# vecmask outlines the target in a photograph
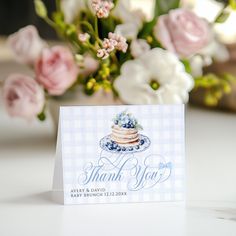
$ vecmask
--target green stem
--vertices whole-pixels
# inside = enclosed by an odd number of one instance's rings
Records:
[[[119,65],[119,62],[116,55],[114,54],[116,53],[111,53],[110,55],[113,61],[118,65]]]
[[[56,0],[56,7],[57,11],[61,11],[61,0]]]
[[[98,19],[95,15],[95,35],[97,42],[97,44],[101,46],[102,48],[102,41],[99,36],[98,23]]]
[[[95,38],[99,44],[100,45],[102,45],[102,41],[101,40],[96,32],[96,28],[95,26],[95,31],[92,26],[89,22],[83,21],[81,21],[80,24],[86,26],[90,32],[90,33],[94,35]]]
[[[99,38],[98,27],[98,19],[95,15],[95,33],[97,37],[98,38]]]
[[[74,46],[77,51],[80,51],[81,49],[79,45],[76,41],[72,41],[73,46]],[[69,41],[71,40],[67,39],[69,43],[71,42]]]
[[[55,29],[57,29],[57,27],[56,23],[51,20],[50,18],[46,17],[44,19],[46,23],[50,26]]]
[[[113,2],[114,4],[114,8],[115,8],[118,2],[118,0],[114,0]]]
[[[89,30],[91,33],[95,35],[95,32],[92,26],[89,22],[83,21],[81,21],[80,24],[86,26]]]
[[[90,43],[91,42],[86,42],[85,46],[86,46],[90,49],[92,49],[96,54],[97,52],[97,48]]]

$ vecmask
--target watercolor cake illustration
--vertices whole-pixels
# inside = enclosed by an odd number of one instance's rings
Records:
[[[138,121],[129,113],[123,112],[119,114],[114,118],[114,124],[112,125],[112,129],[111,140],[112,140],[118,144],[124,146],[131,146],[136,145],[138,144],[140,140],[139,131],[143,129],[141,125],[138,124]]]
[[[130,113],[126,112],[128,111],[123,111],[115,116],[113,120],[113,123],[111,127],[111,134],[103,138],[100,142],[100,144],[101,148],[107,151],[112,152],[125,153],[129,153],[140,152],[146,150],[150,145],[150,141],[148,137],[140,133],[143,129],[143,128],[139,123],[137,119]]]

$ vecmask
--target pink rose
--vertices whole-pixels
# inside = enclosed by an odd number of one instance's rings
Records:
[[[44,93],[43,88],[40,87],[34,79],[28,76],[20,74],[12,74],[5,80],[3,88],[3,98],[6,109],[10,116],[18,116],[30,120],[40,113],[43,109],[45,100],[44,99]]]
[[[168,15],[164,15],[159,17],[157,24],[154,29],[154,34],[156,38],[160,41],[165,48],[181,57],[188,57],[196,53],[207,45],[209,41],[210,36],[210,32],[208,24],[205,20],[200,18],[192,12],[188,10],[184,9],[177,9],[175,10],[171,10]]]
[[[68,48],[61,46],[55,46],[50,49],[47,48],[43,49],[41,56],[37,62],[35,66],[36,73],[38,82],[43,85],[50,95],[56,95],[54,96],[62,95],[67,89],[73,85],[77,78],[78,72],[78,68],[76,65],[72,54]]]
[[[8,44],[10,48],[13,53],[16,60],[21,63],[32,64],[37,60],[40,55],[42,50],[46,45],[46,43],[40,38],[37,29],[33,26],[31,25],[21,29],[17,32],[10,36],[9,36],[8,40]]]

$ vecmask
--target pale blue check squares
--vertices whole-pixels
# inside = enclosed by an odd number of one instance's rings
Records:
[[[61,118],[62,148],[64,171],[65,203],[70,204],[95,203],[126,202],[161,201],[178,201],[184,199],[184,185],[185,172],[184,149],[184,107],[179,105],[175,106],[154,106],[101,106],[61,107]],[[141,132],[150,138],[152,145],[146,154],[151,153],[164,155],[166,160],[173,162],[173,169],[171,178],[167,181],[148,190],[144,190],[137,192],[128,192],[128,196],[124,197],[106,197],[83,199],[72,199],[69,192],[71,188],[82,188],[78,184],[78,177],[81,170],[89,161],[96,162],[100,151],[99,142],[101,138],[111,133],[112,118],[118,113],[128,109],[137,118],[139,122],[145,129]],[[127,185],[124,181],[116,184],[112,183],[106,184],[106,188],[110,191],[127,191]],[[104,187],[104,184],[94,184],[93,188]]]

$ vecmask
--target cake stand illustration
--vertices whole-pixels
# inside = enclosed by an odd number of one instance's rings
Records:
[[[145,151],[150,145],[151,144],[150,139],[146,136],[142,134],[139,133],[139,131],[143,130],[142,126],[138,123],[137,119],[130,113],[126,112],[128,111],[123,111],[115,116],[111,129],[112,130],[111,134],[106,136],[100,140],[100,146],[103,150],[114,153],[120,153],[125,154]]]

